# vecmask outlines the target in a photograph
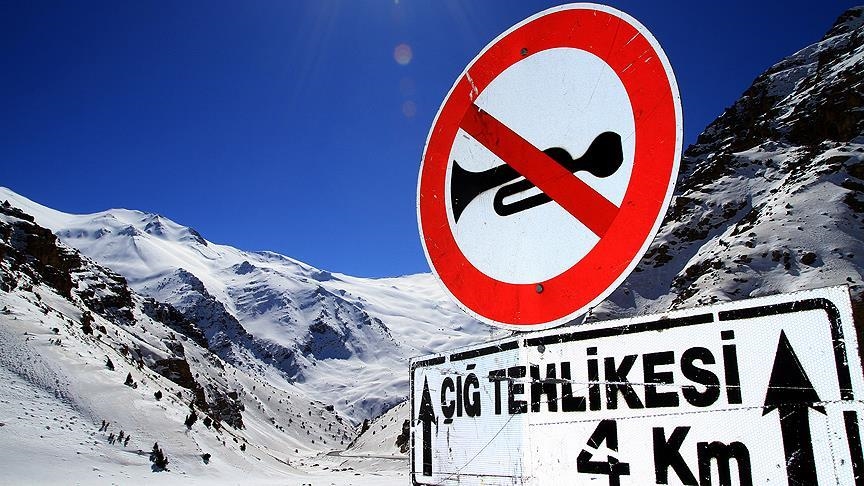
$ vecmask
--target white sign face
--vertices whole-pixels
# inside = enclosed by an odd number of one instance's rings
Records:
[[[840,287],[749,300],[668,314],[540,332],[411,361],[411,477],[414,485],[518,484],[545,485],[557,482],[618,485],[812,485],[861,484],[864,462],[861,441],[861,422],[864,418],[864,385],[848,290]]]
[[[494,79],[476,99],[475,104],[537,147],[563,149],[574,158],[602,145],[598,140],[599,134],[618,134],[611,151],[622,154],[620,158],[610,157],[608,169],[576,170],[574,175],[593,188],[616,207],[620,207],[630,180],[635,150],[635,122],[626,89],[611,67],[593,53],[573,48],[555,48],[542,51],[511,66]],[[528,189],[503,197],[507,185],[498,190],[481,192],[458,211],[454,211],[452,198],[445,200],[452,232],[458,245],[470,263],[492,279],[515,284],[532,284],[549,280],[563,273],[584,258],[599,241],[599,237],[561,206],[550,201],[522,209],[517,205],[543,193],[535,187],[523,183]],[[472,174],[492,170],[507,163],[461,128],[447,160]],[[450,168],[448,180],[448,193],[452,194],[471,177],[461,170]]]

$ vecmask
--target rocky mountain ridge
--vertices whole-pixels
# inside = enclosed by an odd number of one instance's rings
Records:
[[[864,105],[864,7],[855,7],[844,13],[820,41],[787,57],[761,74],[734,105],[724,111],[683,154],[679,179],[670,207],[660,231],[633,274],[605,301],[592,311],[592,319],[604,319],[683,308],[809,288],[848,284],[856,300],[861,301],[864,257]]]

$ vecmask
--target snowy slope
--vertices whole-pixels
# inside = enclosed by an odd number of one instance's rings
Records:
[[[860,302],[864,279],[864,95],[864,7],[858,7],[845,12],[820,42],[805,48],[783,60],[760,75],[738,101],[713,122],[683,156],[682,169],[670,209],[657,237],[632,275],[609,299],[594,309],[592,318],[601,319],[653,312],[837,284],[847,284]]]
[[[363,279],[321,270],[273,252],[248,252],[206,241],[196,231],[158,215],[128,210],[111,210],[89,215],[70,215],[41,206],[5,188],[0,188],[0,201],[5,200],[33,215],[37,222],[53,230],[62,241],[125,277],[134,290],[157,301],[172,304],[197,324],[218,356],[243,368],[264,367],[277,371],[280,379],[295,384],[311,396],[328,401],[355,423],[378,415],[403,400],[407,394],[407,358],[485,340],[501,334],[459,312],[430,274],[381,279]]]
[[[373,456],[398,458],[407,461],[407,455],[410,435],[409,420],[410,407],[407,401],[399,404],[373,420],[364,422],[360,429],[361,433],[350,445],[343,455],[351,455],[363,457]]]
[[[177,311],[131,292],[121,277],[69,249],[18,209],[0,205],[0,378],[5,383],[0,398],[0,467],[4,472],[0,483],[103,484],[158,479],[166,483],[202,484],[214,481],[274,484],[309,482],[324,477],[337,484],[357,484],[358,474],[376,484],[402,482],[402,469],[373,460],[344,459],[326,454],[343,449],[356,437],[357,430],[331,406],[304,394],[298,387],[253,369],[238,368],[216,355],[190,322]],[[156,442],[168,457],[168,471],[154,471],[149,455]],[[193,410],[198,420],[189,422]],[[122,430],[125,438],[116,440]]]

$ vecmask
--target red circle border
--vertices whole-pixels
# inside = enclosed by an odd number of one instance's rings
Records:
[[[681,143],[680,105],[674,77],[662,51],[644,27],[636,27],[614,10],[606,11],[581,5],[542,13],[508,32],[488,46],[466,69],[445,100],[429,134],[418,183],[418,218],[424,248],[431,267],[455,300],[472,315],[490,323],[524,327],[560,324],[583,313],[589,306],[608,295],[635,265],[635,260],[644,253],[668,203],[676,177]],[[571,47],[589,52],[604,60],[619,77],[629,96],[634,115],[636,144],[631,178],[618,214],[604,236],[587,255],[569,269],[541,284],[544,291],[538,293],[536,284],[511,284],[491,278],[472,265],[459,248],[451,231],[446,208],[446,180],[449,157],[461,120],[467,108],[500,73],[515,63],[545,49]]]

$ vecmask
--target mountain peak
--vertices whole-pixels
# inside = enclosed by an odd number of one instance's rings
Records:
[[[822,40],[855,31],[861,28],[864,23],[864,6],[857,6],[848,9],[842,14],[838,18],[823,38]]]

